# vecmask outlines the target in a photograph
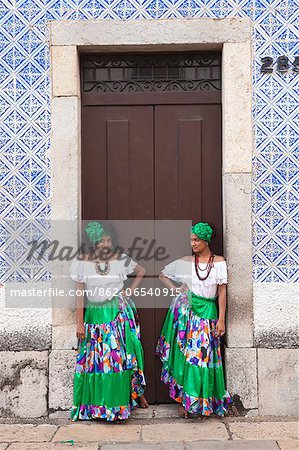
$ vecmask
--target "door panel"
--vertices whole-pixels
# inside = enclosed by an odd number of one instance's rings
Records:
[[[219,231],[222,227],[221,192],[221,109],[220,105],[164,105],[155,107],[155,219],[192,220],[192,221],[205,220],[213,222]],[[169,401],[167,388],[159,380],[161,369],[161,363],[156,361],[156,402],[161,403]],[[155,315],[155,334],[158,338],[168,308],[157,307]],[[222,239],[220,234],[216,243],[216,251],[221,251]],[[165,304],[165,298],[156,296],[156,306]],[[177,238],[183,240],[185,235]]]
[[[82,134],[83,150],[82,154],[83,192],[83,219],[90,219],[98,218],[111,220],[116,219],[123,220],[132,218],[141,220],[152,219],[154,214],[153,175],[153,106],[130,106],[96,107],[84,106],[82,113]]]
[[[221,105],[164,105],[155,107],[155,219],[185,219],[200,220],[204,218],[214,223],[220,231],[222,227],[221,194]]]
[[[83,220],[146,220],[154,218],[154,201],[153,132],[153,106],[137,106],[89,107],[85,106],[82,112],[82,135],[83,149],[82,153],[83,191]],[[155,322],[154,297],[148,298],[136,298],[136,304],[140,318],[142,339],[145,355],[145,369],[147,380],[147,395],[151,401],[155,403],[155,367],[154,358],[155,334],[154,330]],[[122,237],[126,238],[126,232],[116,222],[117,231],[119,235],[119,245],[124,245]],[[154,272],[150,261],[144,264],[148,274]],[[152,287],[152,280],[144,279],[142,286],[146,288]],[[129,231],[132,237],[137,236],[140,231],[134,230],[134,223]],[[145,234],[153,236],[155,231],[147,229]]]

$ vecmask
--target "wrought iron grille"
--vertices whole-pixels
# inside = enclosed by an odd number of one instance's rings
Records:
[[[83,55],[81,60],[83,93],[117,93],[140,92],[179,92],[221,90],[221,54],[217,52],[192,52],[188,53],[130,54],[97,54]]]

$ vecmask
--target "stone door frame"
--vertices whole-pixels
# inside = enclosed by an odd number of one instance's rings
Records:
[[[52,219],[77,222],[81,217],[81,112],[79,51],[93,51],[100,52],[222,50],[222,147],[223,219],[224,253],[228,263],[229,274],[227,335],[227,350],[241,348],[250,353],[254,368],[256,363],[253,346],[253,306],[251,188],[253,139],[252,116],[252,51],[251,20],[246,18],[213,19],[207,18],[194,19],[133,20],[121,21],[112,19],[92,21],[49,21],[50,35],[51,117],[52,123],[50,156],[52,175],[51,182],[52,190],[51,195]],[[54,306],[52,316],[52,352],[63,350],[71,351],[75,327],[66,308],[56,312]],[[53,392],[50,396],[50,407],[67,407],[56,401]],[[77,245],[78,236],[74,236],[73,244]],[[257,407],[253,402],[250,407]]]

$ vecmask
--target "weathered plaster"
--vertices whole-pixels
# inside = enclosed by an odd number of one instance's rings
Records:
[[[55,409],[68,409],[72,406],[73,398],[73,375],[75,370],[76,350],[53,350],[49,356],[49,369],[50,373],[49,388],[49,406],[50,410]]]
[[[259,347],[276,348],[287,348],[298,347],[299,343],[298,301],[299,297],[299,284],[294,284],[272,283],[254,284],[253,292],[254,294],[254,344]]]
[[[20,351],[16,352],[8,351],[4,351],[0,353],[0,416],[9,417],[35,418],[47,415],[48,371],[48,351]]]
[[[299,410],[299,392],[298,388],[299,384],[299,366],[298,362],[299,354],[297,349],[257,349],[258,355],[258,374],[259,396],[259,415],[266,415],[298,416]]]
[[[245,409],[254,408],[258,407],[257,376],[257,362],[256,349],[252,348],[227,348],[225,354],[225,363],[227,384],[227,388],[231,396],[237,396]]]
[[[52,330],[52,320],[51,316],[52,308],[51,297],[47,294],[39,297],[35,296],[24,296],[17,297],[15,292],[27,293],[34,288],[37,290],[47,290],[51,285],[47,283],[38,282],[24,283],[7,283],[1,288],[0,301],[1,314],[0,315],[0,350],[20,351],[21,350],[43,350],[51,348]]]

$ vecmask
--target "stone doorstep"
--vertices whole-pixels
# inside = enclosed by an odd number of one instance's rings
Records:
[[[136,408],[132,411],[131,419],[161,419],[174,418],[178,417],[177,412],[177,404],[163,404],[161,405],[150,405],[148,409]],[[49,414],[49,419],[70,419],[70,410],[67,411],[58,411]]]
[[[136,408],[132,411],[129,423],[138,424],[140,420],[165,419],[173,419],[178,418],[177,409],[177,404],[162,404],[160,405],[149,405],[149,408],[145,409],[140,408]],[[259,422],[267,421],[272,422],[276,422],[293,421],[297,419],[295,417],[263,416],[258,416],[258,409],[251,409],[247,411],[246,415],[232,415],[221,418],[214,416],[204,419],[209,421],[214,420],[229,423],[243,421],[253,423],[253,420]],[[56,423],[55,419],[66,420],[65,426],[69,423],[70,415],[70,410],[65,410],[61,411],[56,411],[48,415],[52,423]]]

